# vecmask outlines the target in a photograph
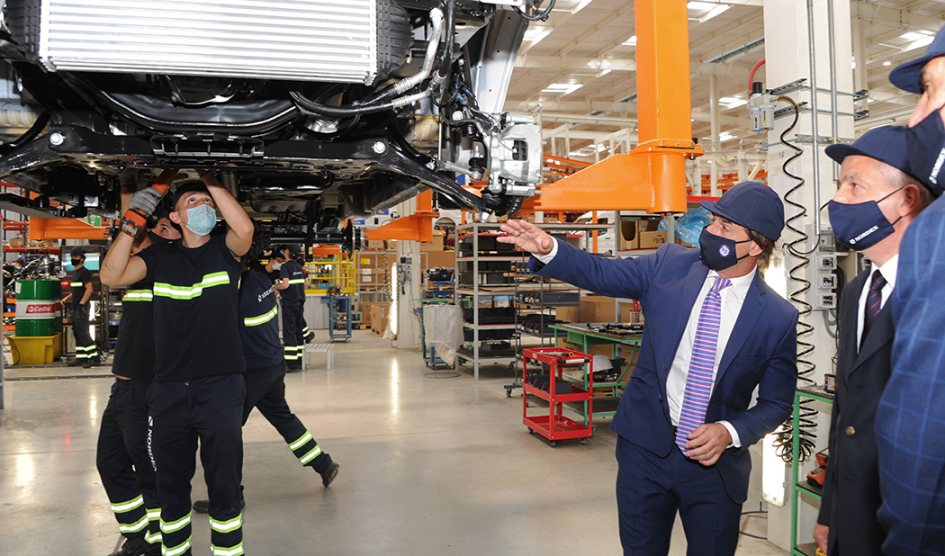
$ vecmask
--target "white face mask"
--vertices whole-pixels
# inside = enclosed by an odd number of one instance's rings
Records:
[[[280,270],[282,266],[282,263],[277,262],[273,262],[272,264],[272,268],[275,270]]]

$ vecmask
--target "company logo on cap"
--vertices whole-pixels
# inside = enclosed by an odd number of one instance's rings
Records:
[[[730,254],[730,250],[728,246],[726,245],[722,245],[719,249],[719,253],[722,257],[726,257]]]

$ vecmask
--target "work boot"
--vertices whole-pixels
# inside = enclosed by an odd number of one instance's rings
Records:
[[[330,486],[330,485],[337,476],[339,472],[340,466],[339,464],[334,462],[321,474],[322,478],[323,486],[326,488]]]
[[[308,333],[304,335],[304,340],[306,344],[310,343],[315,337],[315,333],[313,331],[309,331]]]
[[[82,359],[77,358],[73,358],[73,359],[67,362],[67,366],[72,367],[74,367],[82,365],[83,361]]]
[[[90,369],[92,366],[92,361],[90,358],[86,358],[82,360],[81,365],[84,369]]]
[[[209,513],[209,500],[198,500],[193,503],[193,509],[196,513],[205,514]],[[245,499],[243,493],[244,488],[241,484],[241,492],[240,503],[241,509],[245,509]]]
[[[109,556],[145,556],[148,545],[144,538],[138,537],[133,538],[127,538],[119,550],[110,554]]]

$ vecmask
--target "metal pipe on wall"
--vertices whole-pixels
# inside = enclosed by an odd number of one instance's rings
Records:
[[[835,31],[834,0],[827,0],[828,22],[830,77],[831,105],[832,138],[832,142],[837,142],[839,137],[838,110],[838,95],[836,81],[836,54]],[[832,164],[833,174],[833,180],[836,182],[839,176],[839,164]]]
[[[812,119],[812,143],[814,183],[814,230],[819,235],[821,230],[820,207],[820,184],[819,161],[819,128],[818,123],[819,115],[817,103],[817,96],[815,49],[814,19],[813,10],[813,0],[807,0],[808,30],[810,48],[809,53],[809,61]]]

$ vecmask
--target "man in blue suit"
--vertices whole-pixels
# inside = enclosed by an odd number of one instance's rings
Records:
[[[532,253],[531,267],[541,275],[559,279],[606,296],[639,299],[647,322],[640,355],[611,426],[618,434],[617,457],[619,465],[617,489],[621,541],[626,555],[667,555],[675,514],[679,512],[688,539],[688,555],[733,555],[737,544],[741,506],[746,501],[751,464],[748,447],[778,427],[790,415],[796,383],[796,325],[799,312],[766,285],[757,269],[765,266],[784,225],[784,208],[776,193],[762,183],[744,182],[734,187],[717,202],[703,201],[702,205],[714,214],[713,222],[703,231],[698,251],[667,243],[653,255],[630,259],[603,259],[556,241],[528,222],[510,221],[501,227],[510,236],[498,238]]]
[[[902,239],[896,289],[893,293],[893,319],[896,332],[892,353],[893,370],[877,411],[876,428],[883,504],[879,512],[879,518],[889,533],[882,550],[889,556],[945,555],[945,387],[945,260],[945,201],[937,199],[913,222]],[[901,89],[922,95],[909,122],[910,129],[906,139],[912,173],[938,197],[945,187],[945,133],[942,110],[945,103],[945,29],[941,29],[923,56],[896,68],[890,74],[890,81]]]

